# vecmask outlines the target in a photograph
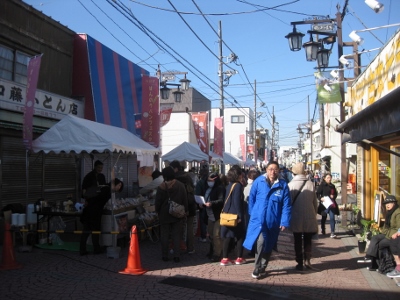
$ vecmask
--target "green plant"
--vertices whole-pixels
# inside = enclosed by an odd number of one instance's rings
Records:
[[[362,231],[360,235],[360,241],[366,241],[370,239],[372,235],[371,230],[371,225],[375,223],[375,222],[376,221],[372,220],[361,219]]]
[[[354,205],[353,207],[352,205],[352,210],[355,217],[357,217],[359,212],[360,212],[361,209],[356,205]]]

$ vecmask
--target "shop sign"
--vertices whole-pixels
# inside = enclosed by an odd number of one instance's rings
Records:
[[[33,115],[36,116],[59,120],[68,114],[83,118],[84,116],[84,105],[82,101],[77,100],[50,93],[45,91],[36,90],[35,96],[34,111]],[[0,109],[24,113],[26,100],[26,86],[18,83],[0,79]]]

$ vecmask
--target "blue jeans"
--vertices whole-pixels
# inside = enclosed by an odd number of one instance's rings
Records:
[[[322,216],[321,223],[321,227],[324,232],[325,230],[325,225],[327,217],[328,213],[329,214],[330,220],[330,225],[331,233],[334,233],[335,231],[335,215],[333,211],[329,208],[324,211],[327,214],[324,216]]]

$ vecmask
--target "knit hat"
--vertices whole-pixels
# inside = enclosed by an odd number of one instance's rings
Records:
[[[303,174],[304,172],[304,164],[301,162],[300,162],[296,164],[292,167],[292,173],[296,175]]]
[[[389,195],[384,199],[383,204],[392,203],[397,203],[397,201],[395,197],[396,196],[390,195]]]

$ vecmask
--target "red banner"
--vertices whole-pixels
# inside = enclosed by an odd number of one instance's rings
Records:
[[[159,102],[159,79],[156,77],[143,76],[142,79],[143,90],[142,99],[142,108],[141,125],[141,129],[142,139],[155,147],[159,147],[160,141],[160,118],[159,109],[160,111]]]
[[[245,134],[242,134],[239,136],[240,140],[240,145],[242,152],[242,160],[245,161],[246,161],[246,156],[245,141]]]
[[[162,127],[164,126],[170,121],[170,117],[173,109],[174,104],[172,103],[161,103],[160,106],[160,127]]]
[[[208,127],[208,112],[200,112],[198,113],[193,113],[192,116],[192,120],[197,140],[199,146],[202,152],[206,153],[207,155],[209,154],[209,150]]]
[[[224,141],[223,130],[223,117],[219,117],[214,119],[214,150],[213,152],[222,157],[223,157],[223,145]]]
[[[33,130],[33,119],[35,100],[35,94],[36,92],[42,55],[38,55],[30,59],[28,63],[27,70],[27,82],[26,93],[25,106],[23,120],[23,142],[27,150],[32,148]]]

